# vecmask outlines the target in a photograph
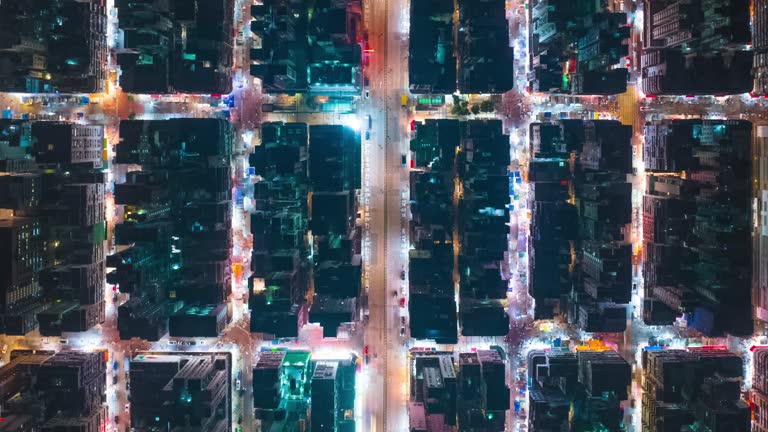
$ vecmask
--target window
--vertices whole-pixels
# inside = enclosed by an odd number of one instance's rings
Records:
[[[762,190],[760,219],[761,217],[761,236],[768,236],[768,190]]]

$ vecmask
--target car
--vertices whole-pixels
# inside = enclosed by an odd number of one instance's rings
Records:
[[[130,408],[130,403],[126,403],[125,407],[125,411],[128,412]]]
[[[406,167],[407,163],[407,156],[404,154],[402,154],[401,157],[401,163],[402,167]]]
[[[405,336],[405,327],[401,327],[400,330],[400,336],[403,337]]]
[[[368,130],[372,129],[372,119],[371,115],[367,115],[367,120]]]
[[[405,297],[401,297],[400,302],[400,307],[403,307],[404,308],[406,304],[406,300]]]
[[[366,131],[365,134],[365,140],[370,140],[370,131]]]
[[[115,416],[114,419],[115,424],[119,424],[119,416]]]
[[[404,270],[402,271],[401,272],[400,277],[402,281],[405,281],[406,276],[406,272]]]
[[[69,343],[68,339],[60,339],[59,342],[60,344],[65,345]]]
[[[369,92],[370,91],[366,89],[364,93],[365,94],[365,98],[368,99],[369,99],[370,95]]]
[[[117,385],[117,380],[118,382],[117,375],[113,375],[112,381],[113,385]]]
[[[405,316],[401,316],[401,325],[404,326],[406,325],[406,318]]]
[[[393,297],[398,297],[398,292],[397,290],[393,290]]]
[[[365,355],[364,356],[364,361],[365,365],[368,365],[369,363],[369,355],[367,354]]]
[[[369,347],[370,346],[366,345],[364,347],[364,355],[366,355],[366,357],[369,353]]]

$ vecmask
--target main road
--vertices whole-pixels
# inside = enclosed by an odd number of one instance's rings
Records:
[[[401,213],[401,191],[407,191],[407,170],[401,165],[401,156],[405,154],[407,123],[407,113],[401,105],[401,95],[407,91],[407,31],[400,26],[407,18],[408,0],[366,0],[366,21],[370,47],[368,71],[370,99],[363,98],[362,114],[371,118],[363,122],[363,129],[370,129],[370,139],[363,140],[368,191],[370,201],[366,217],[369,227],[370,250],[368,271],[369,291],[369,321],[364,342],[369,346],[370,363],[366,368],[367,384],[362,430],[374,432],[399,432],[408,429],[408,417],[406,409],[408,379],[407,348],[401,333],[400,303],[401,299],[401,274],[407,264],[400,253],[406,248],[400,237],[406,222]]]

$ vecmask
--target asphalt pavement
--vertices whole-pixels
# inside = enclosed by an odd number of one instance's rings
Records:
[[[368,386],[366,390],[362,430],[375,432],[389,431],[398,432],[409,429],[406,407],[408,379],[406,363],[407,349],[400,334],[400,298],[401,282],[401,273],[405,268],[401,252],[405,246],[400,232],[407,222],[401,215],[401,191],[407,187],[407,169],[401,165],[401,157],[405,152],[408,114],[401,104],[401,95],[407,92],[407,62],[403,61],[407,51],[401,25],[409,4],[403,0],[382,0],[368,3],[370,13],[366,18],[371,51],[368,72],[371,97],[363,102],[362,114],[371,116],[372,129],[369,142],[364,142],[369,171],[370,191],[370,233],[371,243],[369,318],[365,340],[371,353],[371,360],[367,368]]]

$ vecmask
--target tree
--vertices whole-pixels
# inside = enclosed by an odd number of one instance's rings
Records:
[[[491,113],[495,111],[495,108],[494,103],[492,100],[488,99],[481,102],[479,109],[481,112],[486,113]]]
[[[475,104],[473,104],[470,110],[473,115],[476,115],[480,113],[481,109],[481,107]]]
[[[467,101],[462,99],[456,95],[452,95],[453,99],[453,104],[450,111],[452,115],[459,116],[466,116],[470,114]]]

